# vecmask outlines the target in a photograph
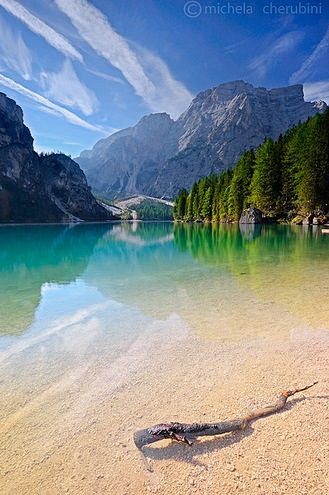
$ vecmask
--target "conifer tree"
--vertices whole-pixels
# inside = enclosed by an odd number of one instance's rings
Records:
[[[212,213],[212,208],[213,190],[212,186],[209,186],[206,191],[204,195],[202,207],[201,212],[201,216],[203,220],[211,221]]]
[[[266,139],[264,143],[256,150],[254,172],[251,183],[251,194],[250,199],[252,204],[257,207],[265,213],[270,214],[275,211],[279,191],[278,188],[281,172],[279,166],[280,162],[277,152],[277,147],[272,139]]]
[[[275,216],[289,216],[298,214],[316,213],[318,210],[328,214],[329,206],[329,109],[322,114],[314,117],[290,130],[276,141],[268,139],[254,152],[250,150],[244,153],[237,163],[234,169],[225,171],[216,176],[205,177],[194,183],[189,194],[186,190],[182,190],[177,197],[175,203],[174,215],[175,219],[194,220],[204,220],[216,222],[237,221],[243,209],[252,204],[261,209],[266,215]]]

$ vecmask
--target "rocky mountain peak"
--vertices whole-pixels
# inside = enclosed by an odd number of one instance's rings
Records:
[[[150,125],[158,123],[173,122],[169,114],[165,112],[160,112],[162,113],[152,113],[148,115],[143,116],[136,125],[136,127],[141,127],[146,125]]]
[[[23,118],[23,110],[17,105],[15,101],[7,97],[4,93],[0,92],[0,146],[7,146],[10,144],[19,143],[27,148],[31,151],[33,148],[33,139],[28,128],[24,125]]]
[[[181,187],[188,187],[204,175],[232,167],[246,149],[257,147],[267,136],[275,139],[290,128],[327,107],[324,102],[304,102],[303,85],[295,85],[281,88],[267,89],[263,87],[256,87],[242,80],[225,83],[197,94],[187,109],[175,122],[166,114],[152,114],[141,119],[136,126],[122,131],[102,141],[102,146],[96,145],[88,155],[82,154],[77,160],[86,171],[92,185],[98,191],[110,196],[136,194],[173,197]]]
[[[155,139],[161,135],[165,135],[170,131],[174,124],[174,120],[166,113],[155,113],[142,117],[133,129],[131,134],[137,138],[142,139],[147,136],[148,139],[151,132]]]
[[[17,105],[15,101],[6,96],[4,93],[0,92],[0,111],[3,115],[7,115],[10,116],[10,120],[17,123],[21,125],[23,125],[23,112],[21,108]]]
[[[99,205],[91,193],[85,176],[78,164],[65,155],[59,154],[52,154],[39,156],[33,149],[33,139],[28,128],[24,125],[22,109],[15,102],[4,94],[0,92],[0,222],[62,222],[86,220],[105,220],[111,217],[108,212]]]

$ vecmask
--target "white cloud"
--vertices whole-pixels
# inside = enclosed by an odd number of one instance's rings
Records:
[[[50,115],[54,115],[54,116],[58,117],[59,115],[58,111],[55,110],[42,105],[38,105],[37,108],[44,113],[46,113]]]
[[[5,67],[13,70],[20,74],[25,80],[30,80],[32,75],[32,56],[21,35],[13,32],[11,28],[0,18],[0,30],[1,34],[0,53],[0,60]]]
[[[54,99],[58,102],[67,106],[76,108],[82,111],[86,115],[91,115],[96,109],[98,105],[98,101],[94,93],[81,82],[76,73],[70,60],[66,59],[63,64],[62,68],[59,72],[49,73],[45,71],[41,73],[41,82],[47,93],[47,96]]]
[[[287,54],[296,47],[297,44],[302,40],[304,36],[302,32],[296,31],[292,31],[281,36],[268,48],[263,51],[260,55],[255,57],[250,63],[248,67],[257,74],[258,77],[264,77],[273,64],[278,62],[280,56]]]
[[[65,55],[82,62],[84,57],[73,47],[67,39],[41,20],[32,14],[19,3],[15,0],[0,0],[0,5],[8,12],[19,19],[22,22],[32,31],[36,34],[42,37],[52,46]]]
[[[122,79],[118,77],[107,74],[103,72],[90,69],[86,68],[87,71],[92,74],[96,76],[112,82],[115,82],[121,84],[125,84],[125,81]]]
[[[303,84],[304,92],[304,96],[306,101],[315,101],[322,100],[326,102],[327,103],[329,103],[329,80],[325,81],[320,81],[316,82],[306,83]]]
[[[318,69],[318,66],[321,61],[327,65],[328,61],[329,51],[329,27],[324,36],[313,51],[310,56],[306,59],[298,70],[292,74],[290,78],[290,82],[295,83],[305,81],[308,77],[312,76],[314,71]]]
[[[182,83],[174,79],[164,62],[155,55],[148,54],[155,66],[152,74],[148,72],[149,64],[144,65],[143,61],[125,39],[115,31],[103,13],[86,0],[55,0],[57,5],[69,18],[83,39],[93,48],[95,52],[112,64],[115,68],[119,69],[125,78],[135,90],[136,94],[142,98],[153,111],[164,111],[171,107],[172,113],[176,116],[187,107],[193,97]]]
[[[31,99],[40,104],[45,111],[54,113],[58,116],[63,117],[69,122],[75,125],[94,131],[100,132],[104,134],[108,135],[108,131],[98,126],[89,123],[70,111],[52,102],[46,98],[34,92],[0,73],[0,84]]]
[[[136,47],[136,55],[143,66],[150,79],[154,85],[155,90],[149,97],[147,102],[151,110],[159,112],[167,112],[174,118],[178,117],[190,105],[193,95],[189,93],[183,84],[173,78],[168,67],[163,61],[163,60],[153,53],[141,47]]]

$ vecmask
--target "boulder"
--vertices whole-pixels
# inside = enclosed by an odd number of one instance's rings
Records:
[[[262,211],[254,207],[251,207],[244,210],[243,211],[240,218],[239,223],[242,224],[260,224],[264,223],[263,215]]]
[[[311,213],[307,215],[303,220],[302,224],[305,225],[312,225],[314,217],[315,216]]]
[[[328,221],[328,216],[323,214],[324,213],[320,213],[315,215],[313,219],[313,225],[323,225],[327,223]]]

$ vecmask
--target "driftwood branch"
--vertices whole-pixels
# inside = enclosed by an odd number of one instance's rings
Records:
[[[165,439],[170,439],[185,443],[191,446],[196,437],[218,435],[239,430],[244,430],[252,421],[278,412],[284,408],[289,397],[306,390],[319,383],[315,382],[312,384],[304,387],[282,392],[275,403],[253,411],[244,417],[236,419],[214,423],[194,423],[190,424],[173,422],[154,425],[152,427],[136,431],[134,435],[135,444],[140,450],[143,446]]]

